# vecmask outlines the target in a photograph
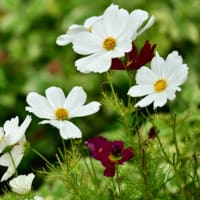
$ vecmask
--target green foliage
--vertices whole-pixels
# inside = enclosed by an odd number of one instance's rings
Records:
[[[137,149],[134,161],[124,165],[120,170],[121,179],[116,181],[120,182],[122,189],[123,199],[137,200],[142,199],[184,199],[196,199],[199,195],[200,182],[199,177],[199,147],[200,135],[199,128],[200,116],[199,105],[200,94],[199,69],[200,35],[199,0],[184,0],[150,1],[144,0],[126,1],[122,0],[110,1],[70,0],[66,1],[44,0],[25,1],[21,0],[0,0],[0,33],[1,37],[0,54],[0,116],[2,123],[7,119],[16,115],[25,116],[26,94],[30,91],[42,92],[51,85],[56,85],[68,91],[75,85],[81,85],[86,89],[89,99],[101,100],[104,106],[99,116],[89,117],[83,121],[77,119],[76,121],[84,133],[83,140],[93,135],[104,134],[113,139],[125,139],[126,143],[132,145]],[[129,126],[134,122],[131,117],[135,111],[133,107],[126,108],[128,100],[124,96],[127,92],[129,84],[126,80],[128,74],[118,71],[112,72],[112,79],[117,95],[110,94],[110,89],[102,96],[102,90],[110,86],[107,82],[103,82],[105,77],[94,74],[83,75],[77,72],[74,66],[74,60],[78,57],[72,51],[71,46],[59,47],[55,43],[57,36],[65,32],[70,25],[75,23],[82,24],[85,18],[94,15],[100,15],[107,6],[113,2],[131,11],[136,8],[144,9],[156,17],[155,25],[135,42],[140,46],[147,37],[152,43],[157,44],[157,49],[162,57],[174,49],[179,50],[190,69],[189,78],[177,100],[170,105],[176,114],[175,129],[172,129],[173,125],[172,116],[165,110],[152,116],[154,124],[159,131],[160,141],[155,139],[145,144],[141,143],[147,141],[147,135],[152,123],[146,122],[146,117],[139,131],[141,144],[137,143],[138,137]],[[80,151],[75,151],[75,156],[69,151],[59,152],[55,160],[54,154],[57,150],[57,145],[61,144],[59,136],[53,128],[43,127],[35,121],[29,132],[28,139],[33,147],[55,163],[45,168],[48,172],[43,184],[35,192],[49,200],[70,199],[120,199],[119,189],[117,185],[113,185],[113,181],[103,176],[99,162],[94,161],[92,170],[91,161],[85,154],[79,155]],[[37,158],[32,153],[21,168],[27,171],[32,164],[37,162]],[[22,198],[21,196],[17,197],[10,193],[6,193],[1,199],[5,200]],[[173,131],[176,133],[180,154],[177,158],[177,150],[174,144]],[[142,158],[146,163],[140,162]],[[119,125],[122,121],[123,127]]]

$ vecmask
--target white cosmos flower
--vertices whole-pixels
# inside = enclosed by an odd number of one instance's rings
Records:
[[[27,129],[30,124],[31,120],[31,116],[26,116],[26,117],[22,124],[19,127],[19,118],[17,115],[15,118],[11,118],[11,119],[6,121],[3,126],[4,127],[0,128],[0,153],[2,153],[5,148],[9,146],[11,146],[19,142],[25,134],[26,129]]]
[[[30,92],[27,97],[27,102],[29,106],[25,109],[30,112],[31,112],[37,116],[37,117],[45,119],[39,123],[44,124],[50,124],[55,127],[59,129],[60,134],[63,139],[77,138],[81,138],[82,135],[80,130],[78,127],[68,120],[75,117],[81,117],[89,115],[97,112],[100,107],[100,103],[94,101],[84,105],[85,101],[86,101],[87,95],[82,87],[76,86],[72,88],[66,98],[62,89],[58,87],[50,87],[45,91],[46,97],[43,96],[35,92]]]
[[[10,185],[12,191],[18,194],[22,194],[23,195],[28,193],[29,192],[30,192],[33,180],[35,177],[36,176],[32,173],[27,174],[29,175],[20,175],[16,177],[9,181],[9,185]]]
[[[173,52],[169,54],[165,60],[156,53],[156,56],[152,59],[151,64],[151,68],[144,66],[139,69],[136,74],[136,86],[132,86],[129,90],[127,94],[133,97],[137,97],[146,96],[134,106],[145,107],[153,103],[154,110],[155,108],[164,106],[167,102],[168,99],[171,100],[174,100],[176,91],[181,91],[180,86],[186,81],[188,74],[188,69],[187,65],[183,63],[182,57],[179,55],[177,51],[173,51]]]
[[[56,38],[58,39],[56,41],[57,45],[58,45],[62,46],[67,45],[72,42],[73,42],[74,38],[76,38],[77,34],[81,32],[90,32],[92,29],[92,27],[96,22],[97,21],[101,19],[101,16],[94,16],[92,17],[91,17],[86,20],[85,21],[83,25],[79,25],[75,24],[71,25],[67,31],[66,34],[63,34]]]
[[[11,152],[7,152],[0,156],[0,166],[8,167],[5,173],[3,175],[0,182],[5,181],[9,178],[14,174],[16,169],[20,163],[23,157],[24,153],[24,151],[26,140],[25,136],[15,145],[14,145],[10,151]]]
[[[102,16],[101,20],[98,20],[93,26],[91,32],[80,32],[76,37],[73,42],[73,47],[74,51],[80,54],[89,56],[78,59],[75,63],[75,65],[79,71],[84,73],[95,72],[102,73],[109,70],[111,66],[112,58],[118,58],[124,56],[125,53],[130,51],[132,47],[132,41],[139,35],[147,29],[152,25],[154,21],[154,17],[151,17],[145,26],[142,25],[148,18],[148,12],[141,10],[135,10],[129,14],[127,10],[123,9],[118,9],[120,8],[116,5],[113,4],[107,8]]]

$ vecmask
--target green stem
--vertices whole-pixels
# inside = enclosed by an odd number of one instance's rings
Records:
[[[89,174],[94,185],[95,187],[97,185],[98,181],[96,174],[96,172],[93,165],[91,158],[89,158],[90,160],[90,162],[92,170],[90,168],[84,156],[83,159],[83,160]]]
[[[121,180],[120,179],[118,166],[116,166],[116,178],[118,190],[119,194],[120,200],[123,200],[123,195],[121,185]]]
[[[9,155],[11,159],[11,161],[15,170],[15,176],[18,176],[18,174],[15,162],[13,157],[11,153],[12,152],[8,152]]]
[[[36,150],[32,148],[31,150],[45,161],[49,166],[53,167],[53,164],[52,164],[40,153]]]
[[[112,83],[112,79],[108,71],[107,73],[107,77],[111,90],[114,100],[115,105],[116,105],[118,112],[119,110],[120,116],[122,112],[121,113],[121,108],[119,104],[117,95],[116,94]]]
[[[173,165],[172,161],[170,159],[165,151],[159,136],[157,133],[156,137],[158,141],[159,145],[163,155],[164,156],[166,161],[171,165]]]

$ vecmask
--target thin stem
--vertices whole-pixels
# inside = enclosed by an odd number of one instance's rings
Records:
[[[118,166],[116,166],[116,178],[118,189],[120,200],[123,200],[123,197],[121,185],[121,180],[120,179]]]
[[[165,151],[159,136],[157,133],[156,137],[160,146],[162,153],[166,160],[170,165],[173,165],[172,161],[170,159]]]
[[[9,155],[11,159],[11,161],[15,170],[15,176],[18,176],[18,174],[15,162],[11,152],[8,152]]]
[[[107,76],[108,80],[111,90],[113,97],[115,102],[114,102],[116,106],[118,111],[119,111],[120,115],[122,113],[121,110],[121,108],[118,102],[118,98],[116,94],[112,83],[112,79],[109,73],[110,72],[107,72]]]
[[[89,174],[91,178],[94,185],[95,187],[97,182],[98,182],[97,179],[96,172],[92,163],[91,158],[89,158],[90,160],[90,162],[92,170],[90,168],[84,156],[83,159],[83,160]]]
[[[53,164],[52,164],[40,153],[36,150],[32,148],[32,151],[35,153],[45,161],[49,166],[53,167]]]

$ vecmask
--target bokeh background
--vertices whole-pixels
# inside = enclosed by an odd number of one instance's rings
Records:
[[[61,87],[67,94],[73,86],[78,85],[82,86],[88,94],[88,102],[92,100],[101,101],[101,93],[104,88],[105,80],[105,74],[82,74],[75,69],[74,62],[79,56],[73,52],[71,45],[61,47],[56,45],[56,38],[60,35],[65,33],[68,27],[72,24],[82,24],[86,18],[96,15],[101,15],[105,9],[112,3],[116,3],[121,7],[131,11],[135,9],[143,9],[148,11],[150,15],[154,15],[156,19],[155,23],[152,27],[136,40],[136,45],[140,47],[147,39],[152,43],[157,45],[157,51],[164,57],[173,50],[178,50],[181,55],[190,68],[190,75],[188,80],[184,87],[184,92],[179,95],[179,100],[175,103],[177,111],[183,111],[192,107],[199,110],[200,95],[199,89],[200,83],[199,79],[200,73],[200,19],[199,15],[200,11],[200,7],[199,0],[167,0],[163,1],[157,0],[119,0],[115,1],[105,0],[97,0],[93,1],[89,0],[0,0],[0,127],[8,119],[17,115],[23,120],[27,114],[25,111],[27,93],[31,91],[36,91],[44,95],[44,92],[47,87],[55,85]],[[38,125],[39,120],[33,116],[33,121],[27,132],[27,138],[31,146],[36,149],[53,163],[55,153],[61,142],[61,140],[57,130],[47,125]],[[99,113],[88,117],[73,120],[80,128],[83,132],[84,139],[101,133],[109,129],[115,129],[116,112],[110,107],[104,106]],[[24,158],[19,170],[28,172],[30,170],[39,168],[44,162],[31,152]],[[123,94],[127,92],[128,88],[127,78],[125,72],[119,71],[113,72],[113,79],[116,89]]]

